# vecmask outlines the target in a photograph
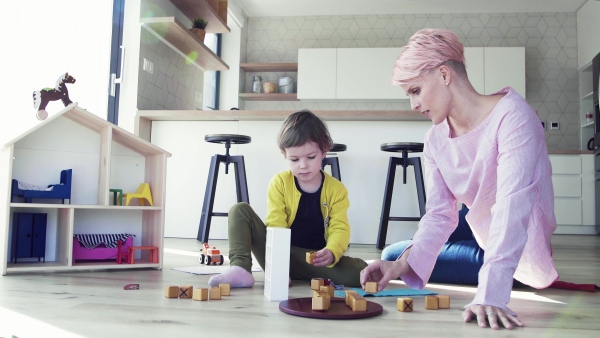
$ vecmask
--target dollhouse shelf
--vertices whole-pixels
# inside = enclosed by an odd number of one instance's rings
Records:
[[[166,171],[167,159],[172,154],[93,114],[73,103],[0,148],[0,190],[9,191],[12,179],[20,179],[29,182],[50,177],[63,168],[74,168],[71,204],[52,203],[40,198],[30,203],[22,203],[20,197],[12,201],[9,193],[0,194],[0,274],[68,271],[83,270],[149,268],[162,269],[162,258],[156,263],[150,261],[149,255],[142,253],[139,259],[135,258],[135,264],[117,264],[115,259],[104,261],[75,261],[73,254],[73,236],[78,233],[114,233],[116,229],[136,235],[135,245],[158,247],[162,253],[164,228],[164,203],[166,187]],[[14,263],[8,260],[13,249],[8,240],[17,213],[38,213],[47,213],[47,234],[45,262],[38,262],[31,259]],[[147,182],[152,188],[154,206],[142,206],[135,203],[129,206],[113,205],[109,189],[117,186],[125,191],[134,191],[139,182]]]
[[[174,5],[192,21],[196,18],[201,17],[208,21],[208,25],[206,29],[206,33],[229,33],[230,29],[226,24],[219,16],[217,12],[212,8],[209,2],[204,0],[200,1],[196,0],[170,0]]]
[[[141,25],[158,39],[163,42],[184,58],[190,64],[195,65],[204,71],[228,70],[229,66],[193,34],[173,17],[155,17],[151,18],[141,18]],[[197,4],[204,3],[200,0]]]

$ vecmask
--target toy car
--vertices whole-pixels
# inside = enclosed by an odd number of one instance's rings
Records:
[[[204,242],[203,246],[202,251],[199,257],[199,263],[209,265],[211,264],[216,265],[223,265],[224,259],[219,250],[214,247],[210,248],[209,244]]]

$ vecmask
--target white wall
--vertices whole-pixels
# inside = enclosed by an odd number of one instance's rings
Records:
[[[5,16],[0,22],[0,28],[3,33],[3,49],[0,55],[0,61],[3,66],[1,83],[3,111],[0,126],[0,145],[3,145],[39,123],[33,105],[32,92],[47,87],[54,87],[57,79],[67,71],[76,78],[76,83],[68,85],[69,97],[81,107],[103,118],[107,116],[108,89],[112,16],[112,1],[48,0],[29,0],[3,2]],[[48,103],[47,110],[50,116],[64,108],[61,100]]]

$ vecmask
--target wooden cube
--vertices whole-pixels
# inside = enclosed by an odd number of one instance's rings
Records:
[[[193,299],[197,301],[204,301],[208,300],[208,288],[201,288],[199,289],[197,288],[193,290]]]
[[[413,300],[410,298],[398,298],[397,301],[397,309],[402,312],[412,312],[413,310]]]
[[[224,284],[219,284],[219,287],[221,296],[230,296],[230,284],[226,283],[222,283]]]
[[[307,263],[312,265],[313,264],[313,260],[316,258],[317,254],[315,251],[311,251],[313,252],[307,252],[306,255],[306,261]]]
[[[334,292],[334,288],[333,285],[325,285],[320,287],[320,291],[323,291],[327,293],[330,297],[334,297],[335,296]]]
[[[179,290],[179,298],[188,299],[192,298],[193,292],[193,287],[191,286],[180,286],[178,292]]]
[[[345,303],[347,306],[351,306],[350,298],[350,294],[357,294],[357,291],[353,290],[346,290],[345,293]]]
[[[211,287],[209,290],[209,299],[212,300],[219,300],[221,299],[221,295],[220,288],[218,287]]]
[[[177,286],[166,286],[165,289],[165,297],[168,298],[178,298],[179,292],[179,287]]]
[[[426,296],[425,299],[425,308],[428,309],[433,310],[437,310],[439,307],[439,300],[437,296]]]
[[[365,287],[365,292],[368,293],[377,293],[378,291],[378,286],[377,282],[369,281],[371,282],[366,282]]]
[[[329,310],[330,306],[330,300],[329,296],[325,293],[320,292],[315,296],[312,299],[312,310],[319,311],[324,311]]]
[[[449,309],[450,307],[450,300],[449,296],[445,295],[441,295],[439,296],[438,297],[438,307],[441,309]]]
[[[324,280],[321,278],[313,278],[311,281],[311,289],[319,291],[321,286],[324,286]]]
[[[366,311],[367,309],[367,303],[365,298],[357,293],[356,294],[352,294],[350,295],[351,299],[351,305],[352,311]]]

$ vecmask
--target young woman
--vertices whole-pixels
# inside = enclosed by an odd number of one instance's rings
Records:
[[[269,185],[266,222],[262,221],[247,203],[238,203],[231,208],[228,217],[229,255],[231,267],[222,274],[211,277],[208,282],[210,286],[217,286],[221,283],[229,283],[232,288],[254,286],[254,279],[251,272],[252,252],[263,269],[265,264],[266,227],[282,227],[291,228],[290,268],[290,278],[298,280],[310,280],[317,277],[329,279],[336,284],[351,286],[360,286],[360,271],[368,265],[361,259],[343,256],[349,245],[350,231],[347,215],[349,203],[347,190],[341,182],[321,170],[321,162],[333,144],[327,128],[321,119],[309,111],[300,111],[289,116],[282,125],[278,139],[279,148],[290,166],[290,170],[282,172],[273,177]],[[316,251],[317,255],[312,265],[306,262],[306,252]]]
[[[463,318],[467,323],[476,317],[479,327],[499,328],[499,324],[508,329],[524,325],[508,307],[514,277],[518,281],[536,288],[546,288],[559,277],[551,257],[551,236],[556,227],[551,176],[551,168],[543,131],[536,113],[518,93],[508,87],[493,95],[482,95],[475,91],[466,74],[463,46],[453,32],[441,29],[423,29],[413,35],[396,62],[393,70],[392,85],[399,85],[410,98],[412,108],[419,111],[432,120],[433,125],[425,136],[424,159],[427,193],[426,213],[420,221],[418,230],[411,241],[388,249],[385,258],[393,261],[377,260],[361,272],[361,283],[371,280],[377,281],[381,290],[393,279],[400,277],[411,287],[423,288],[437,267],[455,266],[459,273],[472,275],[465,277],[478,282],[477,292],[472,302],[464,307]],[[449,252],[446,243],[455,230],[463,232],[466,225],[479,246],[456,244]],[[462,226],[457,230],[459,222],[458,202],[465,204],[470,210],[461,212]],[[482,253],[481,249],[485,250],[481,267],[475,262]]]

